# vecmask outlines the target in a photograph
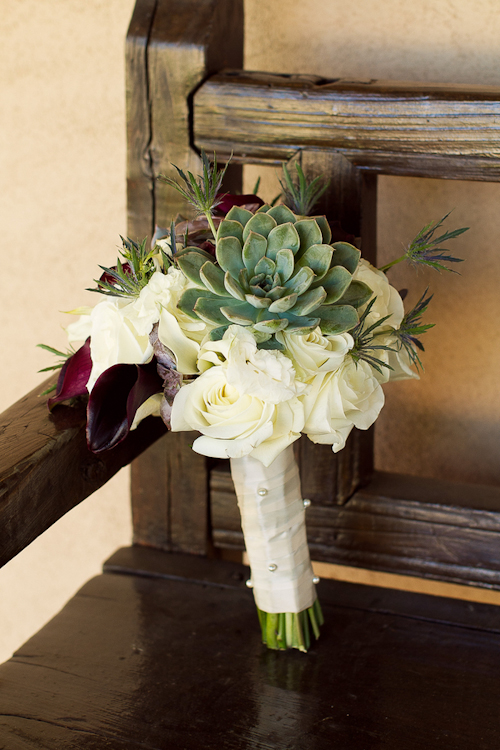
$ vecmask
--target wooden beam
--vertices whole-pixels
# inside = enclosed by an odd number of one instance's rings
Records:
[[[63,515],[106,482],[123,466],[127,464],[160,436],[166,429],[160,419],[148,418],[122,443],[113,450],[99,456],[94,455],[87,449],[85,434],[86,414],[85,403],[75,407],[59,405],[49,414],[46,397],[40,395],[52,380],[48,379],[0,415],[0,566],[6,563]]]
[[[224,154],[234,151],[234,158],[248,161],[277,163],[288,159],[300,149],[335,149],[354,165],[376,173],[496,181],[500,181],[500,88],[372,81],[325,80],[312,76],[293,76],[227,71],[213,77],[200,88],[194,99],[194,121],[195,141],[198,146]]]

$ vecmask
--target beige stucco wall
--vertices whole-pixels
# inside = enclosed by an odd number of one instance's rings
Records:
[[[1,369],[0,406],[2,410],[41,380],[36,371],[50,362],[49,355],[35,348],[38,341],[64,347],[63,310],[95,300],[82,290],[90,284],[99,263],[112,263],[119,234],[126,232],[123,43],[133,0],[3,0],[0,30],[0,170],[2,245],[0,320]],[[495,375],[498,368],[496,279],[499,271],[496,246],[499,187],[492,185],[381,178],[380,241],[387,257],[399,252],[401,245],[424,223],[454,209],[452,225],[471,225],[469,235],[454,248],[468,259],[461,277],[433,277],[432,283],[438,297],[431,318],[440,325],[428,337],[425,380],[392,386],[378,430],[377,464],[384,468],[498,483],[500,476],[497,454],[499,398]],[[307,72],[331,76],[500,84],[497,44],[500,33],[500,15],[497,0],[413,0],[359,0],[355,4],[329,0],[246,0],[246,68],[282,72]],[[4,658],[64,602],[114,548],[130,540],[126,472],[62,520],[0,573],[0,659]],[[426,275],[411,280],[411,288],[425,288]],[[395,283],[405,283],[399,272]]]

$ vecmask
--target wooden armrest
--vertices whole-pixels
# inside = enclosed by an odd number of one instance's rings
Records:
[[[63,515],[106,482],[122,467],[130,462],[164,433],[166,428],[160,419],[149,417],[118,446],[105,454],[95,456],[87,448],[85,434],[85,402],[75,406],[57,405],[50,415],[47,406],[47,397],[40,395],[53,380],[52,376],[0,415],[0,566],[6,563]]]

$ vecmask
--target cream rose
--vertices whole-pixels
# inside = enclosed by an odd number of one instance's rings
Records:
[[[349,333],[337,335],[322,335],[321,330],[318,326],[315,330],[305,335],[289,334],[280,331],[275,337],[285,346],[286,353],[292,361],[298,377],[304,380],[308,380],[319,372],[329,372],[337,369],[343,362],[346,355],[355,343],[352,337]]]
[[[303,431],[313,442],[331,444],[334,452],[341,450],[353,426],[362,429],[368,429],[376,419],[384,403],[384,393],[371,367],[364,361],[355,362],[350,356],[336,371],[320,373],[313,378],[310,391],[300,398],[304,405],[305,423]]]
[[[258,349],[256,340],[252,333],[243,327],[232,324],[227,330],[221,340],[204,342],[200,350],[198,366],[201,372],[212,366],[224,363],[227,370],[227,381],[241,393],[252,395],[270,403],[280,403],[305,392],[307,386],[296,378],[296,374],[291,360],[280,351],[272,350]]]
[[[375,301],[366,320],[366,327],[370,326],[388,315],[391,316],[383,323],[383,328],[391,328],[398,329],[404,316],[404,311],[403,302],[399,294],[395,288],[391,286],[386,275],[374,267],[367,261],[361,258],[357,268],[353,275],[353,279],[363,282],[368,285],[376,296]],[[361,313],[366,308],[361,308]]]
[[[197,430],[204,436],[194,441],[194,450],[205,455],[224,458],[239,458],[249,454],[268,466],[281,451],[299,437],[304,423],[303,407],[298,398],[308,387],[296,379],[292,364],[288,358],[278,351],[259,350],[253,335],[243,327],[231,325],[220,341],[207,342],[201,347],[199,363],[202,374],[192,383],[183,387],[177,395],[172,410],[172,431]]]
[[[267,402],[256,396],[241,392],[227,381],[227,367],[221,365],[212,367],[199,376],[194,382],[181,388],[174,401],[171,420],[172,431],[197,430],[203,434],[193,442],[193,450],[204,455],[220,458],[239,458],[250,455],[268,466],[286,447],[299,438],[304,422],[303,406],[297,397],[275,404]]]

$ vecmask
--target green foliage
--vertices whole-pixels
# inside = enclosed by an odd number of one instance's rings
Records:
[[[44,344],[37,344],[36,346],[49,352],[52,354],[61,358],[59,361],[52,365],[41,369],[37,372],[43,372],[54,371],[62,368],[68,359],[75,353],[75,349],[71,346],[64,352]]]
[[[98,286],[87,291],[97,292],[109,296],[133,298],[139,295],[157,269],[153,259],[157,252],[157,248],[147,250],[147,237],[139,244],[130,239],[121,237],[122,243],[121,255],[125,262],[123,263],[118,257],[116,266],[112,268],[100,266],[104,273],[100,280],[93,279]],[[164,272],[168,267],[170,261],[164,252],[163,254]],[[174,229],[173,241],[175,246],[175,231]]]
[[[36,346],[47,351],[56,356],[61,358],[59,361],[52,365],[41,369],[37,372],[44,372],[55,371],[61,369],[69,358],[76,352],[72,345],[64,352],[44,344],[37,344]],[[40,394],[42,396],[47,395],[56,390],[56,384],[52,384]]]
[[[198,215],[206,215],[215,239],[216,233],[212,220],[212,213],[214,209],[220,202],[218,196],[228,164],[222,170],[218,170],[216,154],[214,153],[212,165],[203,149],[201,153],[202,163],[202,175],[196,176],[188,171],[187,174],[177,166],[173,165],[180,178],[180,183],[170,177],[163,175],[159,175],[158,179],[166,183],[179,192],[188,203],[192,205]]]
[[[308,181],[300,165],[296,161],[296,179],[293,180],[285,164],[283,167],[283,181],[279,180],[283,191],[284,202],[293,212],[299,215],[306,216],[310,215],[315,205],[327,189],[329,185],[330,181],[325,181],[323,177],[316,177],[313,181]]]

